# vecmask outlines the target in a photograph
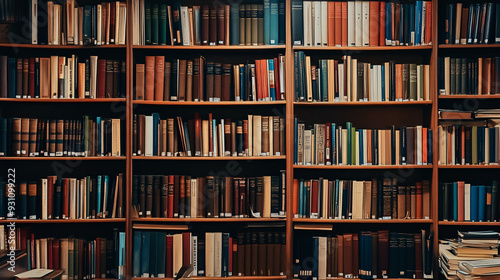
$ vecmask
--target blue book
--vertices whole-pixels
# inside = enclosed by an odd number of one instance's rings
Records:
[[[118,279],[123,280],[124,278],[123,273],[124,275],[125,257],[125,246],[126,238],[125,232],[120,232],[119,235],[119,259],[118,266],[119,264],[118,271]]]
[[[391,27],[391,21],[392,17],[391,10],[391,3],[387,2],[389,3],[386,3],[386,14],[385,18],[386,24],[386,45],[388,44],[390,45],[392,40],[393,40],[392,36]]]
[[[101,192],[102,194],[102,177],[103,176],[99,175],[97,177],[97,199],[96,208],[97,206],[96,212],[99,216],[99,213],[101,213],[102,197]]]
[[[96,35],[97,37],[97,26],[96,22],[97,14],[97,7],[98,6],[94,5],[92,7],[92,16],[91,21],[92,19],[92,25],[91,23],[92,29],[91,44],[97,45]]]
[[[332,156],[331,161],[333,165],[337,164],[336,155],[336,125],[337,124],[333,123],[331,125],[331,141],[332,145],[330,148],[332,152]]]
[[[141,256],[141,262],[140,267],[141,265],[140,273],[141,271],[141,277],[149,277],[149,270],[150,264],[149,266],[150,252],[150,232],[148,231],[144,231],[146,232],[142,232]]]
[[[419,0],[415,2],[417,3],[416,4],[415,13],[416,11],[415,20],[415,25],[416,23],[415,30],[415,45],[421,45],[422,26],[422,22],[423,2]]]
[[[233,45],[239,45],[240,42],[239,39],[240,34],[239,33],[240,28],[239,26],[240,20],[239,16],[240,4],[238,3],[234,3],[230,4],[230,27],[229,25],[230,31],[230,44]]]
[[[453,182],[452,192],[453,194],[452,199],[453,219],[454,221],[458,221],[458,184],[457,182]]]
[[[140,231],[135,230],[133,233],[133,255],[132,276],[135,277],[140,277],[141,275],[141,244],[142,244],[141,240],[142,236],[142,232]]]
[[[8,98],[16,98],[16,69],[17,65],[16,62],[16,58],[8,58]]]
[[[407,6],[408,11],[409,9],[410,20],[409,24],[410,38],[408,38],[406,39],[410,46],[411,45],[415,45],[416,37],[415,32],[416,34],[416,30],[415,25],[416,25],[415,18],[415,5],[409,4]],[[413,40],[410,39],[413,38]]]
[[[150,277],[158,277],[157,266],[157,262],[156,258],[159,253],[157,243],[157,235],[161,233],[160,232],[152,231],[150,233],[150,240],[149,261],[149,271]]]
[[[363,155],[364,151],[363,146],[363,131],[362,129],[358,129],[359,135],[359,157],[358,162],[359,160],[359,165],[363,165],[364,163],[364,159]]]
[[[294,163],[297,164],[298,146],[297,144],[298,140],[298,119],[296,118],[294,118],[294,155],[293,153],[294,159]]]
[[[186,144],[187,152],[187,156],[191,156],[192,153],[191,152],[190,142],[189,133],[188,123],[187,122],[183,122],[184,131]]]
[[[278,0],[270,0],[270,27],[269,25],[270,33],[270,44],[272,45],[276,45],[278,44],[279,36],[279,25],[278,4]],[[265,3],[266,0],[264,0]],[[266,24],[265,21],[264,24]]]
[[[478,187],[478,220],[481,221],[485,221],[486,201],[486,186],[482,185]]]
[[[351,140],[352,142],[351,135],[352,135],[351,130],[351,124],[350,122],[346,122],[347,134],[347,165],[350,165],[351,163]]]
[[[386,101],[385,90],[386,85],[385,84],[385,72],[386,70],[384,65],[381,65],[381,78],[382,76],[381,83],[381,101]]]
[[[109,197],[111,196],[109,192],[109,176],[104,174],[103,196],[103,208],[102,210],[104,215],[107,215],[104,217],[108,217],[108,212],[110,217],[111,211],[106,211],[108,210],[104,208],[104,203],[106,203],[106,205],[109,209],[110,204],[109,201]]]
[[[285,4],[286,0],[279,0],[278,7],[278,19],[279,21],[278,26],[279,24],[278,30],[279,28],[278,44],[285,44],[285,25],[286,27],[285,20],[285,9],[286,11]]]
[[[222,277],[228,277],[229,275],[229,249],[230,251],[229,244],[229,233],[223,233],[222,236]]]
[[[92,7],[89,5],[87,5],[83,7],[83,20],[82,18],[83,24],[83,28],[82,26],[83,34],[83,43],[84,45],[88,45],[92,44]]]
[[[160,118],[159,113],[154,113],[152,114],[153,120],[153,156],[158,156],[158,129]]]
[[[245,97],[246,82],[245,75],[245,69],[246,69],[244,65],[239,67],[240,71],[240,101],[245,101],[247,100]]]
[[[270,24],[271,14],[271,0],[263,0],[264,19],[264,45],[270,45],[270,36],[271,28]]]
[[[471,221],[475,222],[479,220],[478,212],[479,186],[471,185],[470,194],[470,217]]]
[[[274,81],[274,85],[271,87],[269,87],[269,96],[272,102],[276,100],[276,81]],[[274,68],[274,61],[273,59],[269,59],[268,61],[268,65],[269,73],[274,73],[275,69]]]
[[[302,179],[300,179],[299,186],[299,217],[303,217],[303,204],[302,204],[304,193],[303,186],[304,188],[304,180]]]
[[[166,263],[166,253],[165,255],[166,249],[166,234],[163,232],[158,232],[157,236],[157,240],[156,244],[158,248],[158,253],[156,257],[157,263],[157,269],[158,277],[161,278],[165,277],[166,269],[165,265]]]

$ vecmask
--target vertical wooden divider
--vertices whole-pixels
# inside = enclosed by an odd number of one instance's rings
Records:
[[[126,221],[125,228],[126,235],[125,256],[126,254],[125,263],[125,279],[131,279],[132,275],[132,240],[133,242],[132,233],[131,212],[132,202],[132,142],[132,116],[133,84],[133,52],[132,48],[133,42],[132,38],[134,37],[133,30],[133,9],[132,5],[136,5],[135,0],[127,0],[127,12],[128,16],[127,25],[126,52],[126,173],[124,177],[126,189]]]

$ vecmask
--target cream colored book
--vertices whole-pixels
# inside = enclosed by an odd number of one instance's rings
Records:
[[[353,181],[352,190],[353,194],[352,201],[352,219],[363,219],[363,182],[361,181]]]
[[[261,217],[266,218],[270,218],[271,216],[271,176],[264,176],[263,179],[263,194],[264,198],[263,205],[263,213],[261,213]]]
[[[102,17],[102,6],[103,5],[99,4],[97,6],[97,12],[96,19],[97,23],[96,30],[97,32],[96,37],[96,41],[97,45],[101,45],[102,43],[102,24],[103,26]]]
[[[221,277],[222,271],[222,232],[215,232],[214,235],[214,276],[217,277]]]
[[[96,98],[97,96],[97,65],[98,57],[96,56],[90,56],[90,98]]]
[[[262,120],[262,116],[258,115],[254,115],[253,118],[253,156],[260,156],[261,154],[261,144],[262,126],[261,122]]]
[[[312,94],[312,82],[311,63],[310,56],[305,56],[306,77],[306,89],[307,101],[311,102],[313,101]]]
[[[112,156],[121,156],[121,140],[120,134],[121,136],[120,129],[120,119],[112,119]]]
[[[180,234],[174,234],[173,237],[173,258],[172,263],[173,261],[173,276],[177,278],[177,272],[181,269],[183,261],[183,246],[182,233],[178,233]]]
[[[59,65],[59,61],[58,56],[51,56],[50,59],[50,88],[51,98],[58,98],[59,94],[58,93],[58,89]]]
[[[215,275],[215,252],[214,248],[215,242],[215,233],[213,232],[206,232],[205,235],[205,262],[206,260],[205,269],[205,276],[208,277],[214,277]]]
[[[119,11],[120,17],[119,15],[120,21],[120,22],[118,30],[118,44],[122,45],[126,44],[126,36],[127,16],[127,7],[125,3],[120,3],[120,7]]]

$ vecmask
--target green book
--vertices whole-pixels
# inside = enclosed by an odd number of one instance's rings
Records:
[[[161,45],[166,45],[167,43],[167,5],[165,4],[160,4],[159,7],[159,40],[158,44]]]
[[[158,21],[159,17],[158,4],[151,4],[151,43],[154,45],[158,45],[158,36],[159,38],[158,29],[159,26]]]
[[[151,19],[152,21],[151,14],[151,4],[147,1],[146,0],[145,7],[145,38],[146,44],[150,44],[152,43],[151,38]]]
[[[239,19],[240,13],[240,4],[238,3],[234,3],[230,5],[230,36],[230,44],[233,45],[239,45],[240,41],[240,17]]]

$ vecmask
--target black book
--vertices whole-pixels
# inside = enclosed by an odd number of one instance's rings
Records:
[[[406,257],[407,263],[406,268],[406,272],[405,274],[406,278],[416,278],[416,269],[415,254],[415,250],[419,249],[420,251],[420,248],[415,248],[415,242],[414,235],[412,234],[406,234]]]
[[[496,222],[499,218],[498,197],[499,185],[499,181],[495,180],[492,183],[491,202],[492,200],[491,215],[491,221]]]
[[[137,207],[138,206],[139,190],[139,175],[135,175],[133,176],[132,185],[132,205]]]
[[[454,29],[455,19],[454,17],[455,13],[455,4],[448,4],[448,6],[446,12],[446,19],[448,22],[448,27],[446,31],[445,37],[448,41],[444,43],[450,44],[454,44],[455,40],[454,32],[455,28]]]
[[[278,22],[279,26],[278,33],[278,44],[285,44],[285,28],[286,24],[285,19],[285,10],[286,12],[285,0],[279,0],[278,7]],[[292,8],[293,10],[293,5]]]
[[[395,65],[393,61],[390,61],[389,64],[390,84],[389,82],[390,90],[390,101],[395,101],[396,97],[395,88]]]
[[[398,264],[399,256],[399,246],[398,233],[394,232],[390,232],[389,235],[389,273],[388,271],[389,278],[400,278],[401,276],[399,272],[399,262]]]
[[[451,212],[450,211],[450,200],[452,196],[450,196],[450,190],[451,188],[450,183],[442,183],[440,190],[441,188],[442,200],[442,208],[440,212],[441,214],[442,212],[442,217],[443,221],[447,221],[451,220],[450,217]]]
[[[444,90],[445,88],[444,71],[445,71],[444,66],[444,57],[438,57],[438,91],[440,90]]]
[[[408,265],[407,260],[409,257],[407,250],[407,241],[406,234],[402,233],[398,233],[398,262],[399,276],[397,277],[403,277],[408,274],[407,273]]]
[[[280,201],[281,196],[280,185],[280,176],[271,176],[271,216],[278,216],[280,211]]]
[[[139,184],[139,207],[138,213],[139,217],[145,217],[146,201],[146,177],[145,175],[141,175],[140,177]]]
[[[484,12],[481,4],[475,4],[475,12],[474,17],[475,17],[474,21],[475,25],[474,24],[473,34],[472,39],[473,37],[473,43],[475,44],[479,42],[480,30],[480,26],[481,14]]]
[[[473,24],[475,9],[475,5],[473,4],[471,4],[469,8],[468,22],[467,29],[467,44],[472,44],[473,40]]]
[[[357,100],[355,101],[359,101],[364,99],[364,63],[360,62],[358,62],[357,67]]]
[[[432,164],[433,162],[433,144],[432,146],[433,140],[433,133],[431,129],[429,127],[427,130],[427,140],[428,138],[427,145],[427,162],[428,164]]]
[[[177,82],[178,84],[178,69],[179,61],[178,59],[174,59],[171,64],[171,70],[170,89],[170,100],[175,101],[178,99],[178,87]],[[209,74],[207,70],[207,75]],[[208,66],[207,64],[207,68],[208,70]]]
[[[163,176],[162,176],[157,175],[153,177],[153,195],[154,201],[153,205],[154,213],[153,217],[161,217],[161,213],[160,215],[161,209],[161,180]]]
[[[462,58],[461,61],[461,88],[460,93],[462,94],[466,94],[468,93],[467,80],[468,62],[467,58]]]
[[[303,45],[303,38],[304,34],[303,27],[303,1],[301,0],[292,0],[292,35],[293,45],[297,45],[299,46]]]
[[[202,234],[201,236],[198,236],[198,258],[197,267],[198,271],[197,272],[197,276],[205,276],[205,241]]]

